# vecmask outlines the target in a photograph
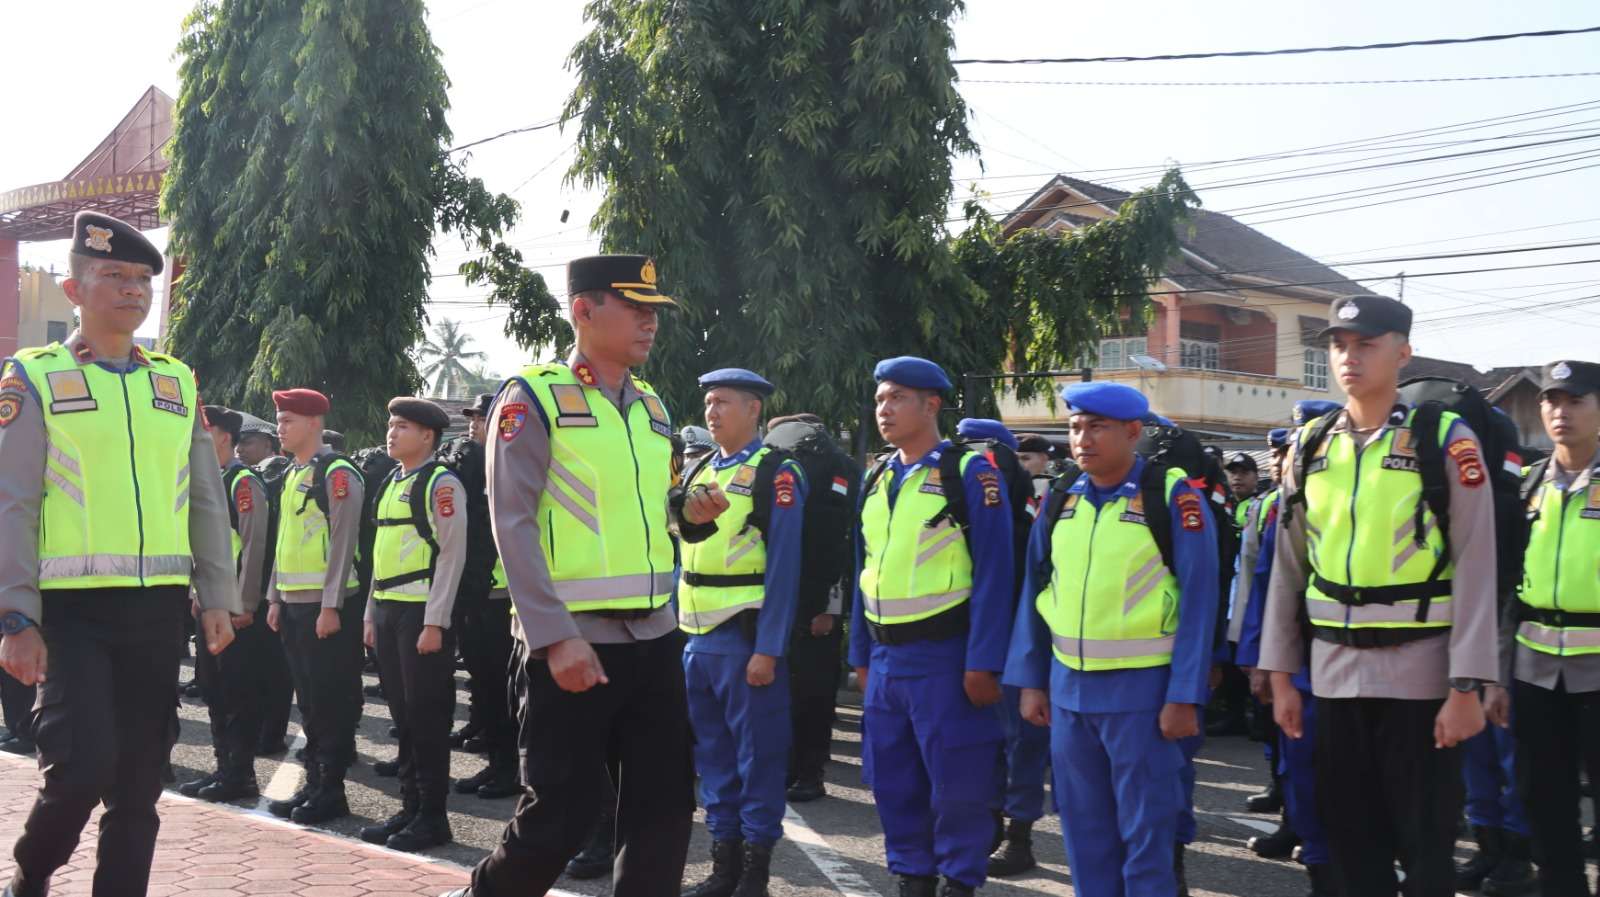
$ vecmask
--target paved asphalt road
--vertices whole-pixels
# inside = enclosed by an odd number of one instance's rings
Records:
[[[860,711],[856,695],[843,693],[825,800],[795,806],[774,861],[772,897],[891,897],[895,884],[884,868],[882,835],[870,795],[860,782],[859,735]],[[1248,838],[1273,828],[1272,818],[1243,812],[1244,798],[1260,789],[1266,779],[1261,749],[1241,738],[1213,739],[1200,754],[1196,798],[1201,840],[1189,848],[1189,879],[1192,895],[1236,895],[1252,897],[1299,897],[1307,892],[1306,880],[1298,865],[1259,859],[1244,846]],[[349,776],[348,793],[353,815],[327,826],[334,833],[356,839],[359,827],[385,818],[398,809],[396,781],[374,776],[372,761],[395,758],[396,744],[386,733],[391,721],[386,703],[368,700],[358,736],[359,765]],[[470,866],[496,845],[515,799],[488,801],[451,794],[451,814],[455,843],[428,852],[436,858]],[[1055,817],[1040,822],[1035,847],[1041,867],[1017,879],[991,881],[980,893],[1003,897],[1074,894]],[[181,782],[212,770],[205,705],[186,698],[181,707],[182,731],[172,759]],[[295,761],[271,758],[258,760],[257,771],[264,788],[276,798],[297,788],[303,771]],[[709,872],[709,838],[697,819],[686,878],[693,883]],[[562,881],[558,886],[576,895],[609,895],[608,879],[586,882]],[[474,774],[484,763],[478,756],[453,753],[453,776]],[[467,696],[463,689],[458,693],[457,724],[464,722]]]

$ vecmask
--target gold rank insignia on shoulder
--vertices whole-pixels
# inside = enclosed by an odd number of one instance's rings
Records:
[[[740,466],[726,489],[727,492],[747,497],[752,495],[756,472],[756,467],[747,464]]]
[[[1600,519],[1600,483],[1591,483],[1587,491],[1586,507],[1580,511],[1580,517],[1584,519]]]
[[[159,410],[186,417],[189,411],[183,400],[180,381],[176,377],[150,371],[149,376],[153,393],[152,406]]]
[[[99,407],[92,395],[84,372],[76,369],[50,372],[46,376],[47,384],[51,399],[48,411],[52,414],[57,414],[94,411]]]
[[[577,379],[586,386],[592,387],[597,384],[597,378],[591,367],[586,363],[580,363],[572,367],[572,370]]]
[[[555,384],[550,387],[557,414],[556,423],[557,427],[597,427],[597,421],[592,412],[585,389],[581,386],[574,384]]]

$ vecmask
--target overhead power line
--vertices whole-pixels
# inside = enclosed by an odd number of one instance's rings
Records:
[[[960,84],[1057,86],[1124,87],[1254,87],[1391,85],[1578,78],[1600,76],[1600,71],[1571,72],[1419,78],[1320,80],[1210,81],[1153,81],[961,79]]]
[[[953,65],[975,64],[996,65],[1041,64],[1075,64],[1080,63],[1174,61],[1219,58],[1234,58],[1296,55],[1484,43],[1519,39],[1556,37],[1600,32],[1600,26],[1578,29],[1560,29],[1458,38],[1440,38],[1367,44],[1258,50],[1221,51],[1143,56],[1066,57],[1052,58],[975,58],[950,60]]]
[[[559,125],[563,119],[559,116],[548,121],[524,127],[508,130],[491,136],[453,147],[446,151],[447,155],[452,154],[513,135],[543,130]]]

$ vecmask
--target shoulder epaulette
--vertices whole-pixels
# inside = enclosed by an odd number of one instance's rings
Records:
[[[546,363],[532,365],[531,368],[536,371],[538,376],[553,376],[560,373],[560,369],[565,367],[565,365],[557,362],[548,362]]]
[[[48,346],[42,347],[34,347],[19,349],[13,357],[23,360],[33,360],[38,358],[53,357],[56,349],[61,347],[61,343],[53,343]]]
[[[173,356],[146,350],[144,353],[146,358],[151,361],[157,361],[165,363],[181,363]]]

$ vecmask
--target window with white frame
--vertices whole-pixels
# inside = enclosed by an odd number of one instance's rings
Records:
[[[1218,342],[1214,340],[1190,339],[1180,339],[1181,367],[1193,369],[1216,370],[1220,368],[1220,347]]]
[[[1315,348],[1309,347],[1304,349],[1303,378],[1303,383],[1308,389],[1327,390],[1329,367],[1328,350],[1324,348]]]
[[[1130,369],[1137,366],[1130,360],[1132,356],[1146,354],[1147,350],[1147,337],[1119,337],[1099,340],[1097,363],[1089,365],[1102,370],[1119,370]]]

